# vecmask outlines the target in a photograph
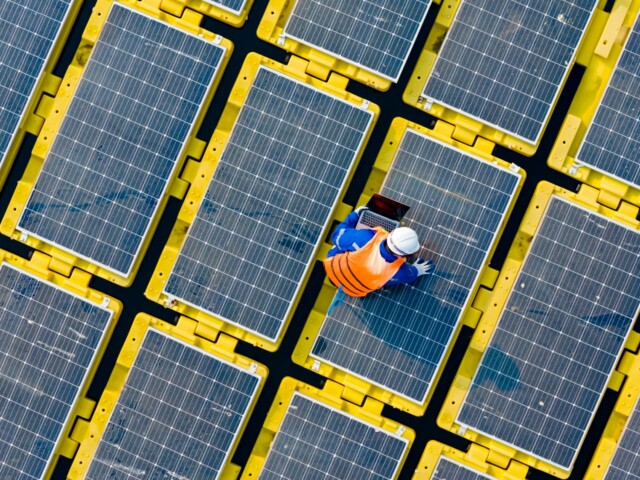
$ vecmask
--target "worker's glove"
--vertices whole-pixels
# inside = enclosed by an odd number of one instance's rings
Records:
[[[422,258],[418,258],[412,265],[418,270],[418,276],[427,275],[432,275],[435,270],[435,265],[431,259],[426,261]]]
[[[370,209],[365,205],[361,206],[360,206],[354,210],[358,215],[359,216],[360,216],[362,212]]]

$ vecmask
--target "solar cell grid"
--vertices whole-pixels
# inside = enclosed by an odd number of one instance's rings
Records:
[[[520,174],[485,161],[411,129],[407,128],[381,189],[382,194],[412,207],[404,220],[418,233],[423,246],[420,255],[426,259],[434,259],[437,267],[434,277],[419,279],[415,285],[386,288],[372,293],[361,299],[348,298],[325,319],[311,352],[311,356],[343,369],[419,403],[424,401],[481,271],[516,193],[521,178]]]
[[[457,462],[442,456],[438,461],[430,480],[483,480],[493,478],[473,470]]]
[[[100,480],[107,478],[188,478],[192,480],[218,478],[233,446],[262,379],[257,375],[226,362],[151,327],[146,333],[89,467],[86,478]]]
[[[598,170],[640,187],[640,115],[640,17],[638,15],[617,64],[576,157],[576,161],[592,166]]]
[[[0,478],[42,478],[51,462],[57,444],[65,428],[89,370],[111,320],[112,312],[37,278],[22,272],[3,262],[0,266]]]
[[[114,2],[95,45],[18,224],[18,229],[124,276],[128,275],[165,193],[170,179],[225,52],[223,47]]]
[[[619,443],[612,460],[604,477],[607,480],[635,480],[640,479],[640,398],[636,403],[635,407],[626,425]]]
[[[38,82],[71,7],[71,0],[57,0],[53,2],[43,2],[39,0],[5,0],[0,5],[0,162],[2,162],[19,127]]]
[[[457,418],[457,422],[564,469],[571,467],[605,389],[640,306],[640,232],[632,229],[556,196],[552,196],[481,361]]]
[[[166,294],[271,340],[277,338],[288,316],[321,236],[372,122],[372,112],[261,66],[257,72],[217,166],[209,186],[164,289]]]
[[[330,1],[310,0],[297,0],[284,28],[284,35],[313,46],[393,81],[397,81],[430,5],[431,0],[334,0]]]
[[[260,475],[262,480],[277,479],[298,480],[302,478],[324,479],[351,478],[362,480],[378,480],[395,478],[408,445],[407,440],[367,423],[343,412],[322,404],[304,395],[295,393],[273,441]]]
[[[423,90],[423,97],[461,112],[533,144],[537,143],[575,57],[576,51],[598,2],[594,0],[543,2],[536,0],[510,0],[498,2],[486,0],[462,0]]]

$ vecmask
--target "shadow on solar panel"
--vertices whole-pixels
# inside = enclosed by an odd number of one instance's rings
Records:
[[[584,185],[577,195],[543,182],[538,188],[485,311],[438,420],[440,425],[488,447],[497,442],[515,459],[563,478],[569,474],[602,398],[625,348],[638,348],[638,339],[629,344],[631,328],[640,311],[640,231],[635,220],[596,203],[597,191]]]
[[[383,288],[361,299],[349,297],[329,315],[327,300],[336,292],[328,284],[316,305],[294,355],[294,361],[346,384],[355,376],[356,389],[361,390],[360,382],[364,380],[370,384],[366,393],[417,414],[424,411],[431,388],[436,381],[472,296],[477,288],[498,234],[519,190],[523,175],[514,165],[511,169],[481,151],[465,148],[451,140],[451,127],[439,122],[435,133],[401,119],[396,119],[384,144],[390,146],[379,155],[382,160],[394,157],[390,167],[378,166],[382,171],[373,175],[366,191],[376,191],[411,207],[404,220],[423,241],[419,256],[436,262],[436,273],[431,277],[419,278],[414,285]],[[382,185],[376,184],[382,175],[386,174]]]

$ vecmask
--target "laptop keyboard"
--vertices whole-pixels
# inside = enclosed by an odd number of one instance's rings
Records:
[[[356,226],[356,229],[371,228],[377,227],[381,227],[388,232],[392,231],[399,226],[399,221],[391,219],[376,213],[370,210],[364,210],[360,215],[359,221]]]

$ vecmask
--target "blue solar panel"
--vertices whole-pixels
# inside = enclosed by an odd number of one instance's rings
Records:
[[[246,0],[204,0],[209,3],[230,11],[237,14],[241,13],[246,3]]]
[[[19,229],[76,254],[119,274],[128,275],[149,229],[176,165],[225,52],[222,47],[114,2],[74,94],[18,225]]]
[[[52,460],[56,446],[64,431],[86,377],[111,320],[112,312],[3,263],[0,267],[0,478],[42,478]]]
[[[330,2],[319,0],[296,0],[292,11],[284,28],[283,35],[312,46],[394,81],[398,80],[432,0],[335,0]]]
[[[261,480],[297,480],[305,478],[331,479],[386,480],[396,478],[401,462],[408,447],[407,440],[314,400],[301,394],[295,393],[291,400],[284,418],[268,453],[260,476]]]
[[[71,7],[71,0],[60,0],[45,2],[41,0],[4,0],[0,5],[0,164],[4,158],[20,125],[32,96]]]
[[[531,0],[462,0],[425,85],[423,96],[427,99],[450,107],[531,143],[538,142],[557,97],[575,57],[576,50],[597,4],[598,0],[549,1]]]
[[[606,480],[636,480],[640,479],[640,400],[637,400],[633,411],[624,430],[617,448],[604,478]]]
[[[404,220],[419,234],[423,247],[419,255],[426,259],[433,259],[437,265],[435,276],[419,279],[414,286],[391,287],[369,294],[364,299],[348,298],[325,319],[311,352],[312,356],[353,373],[387,389],[420,403],[424,401],[481,271],[516,193],[521,178],[519,174],[479,159],[408,128],[381,189],[381,194],[412,206]]]
[[[640,306],[640,231],[629,228],[553,195],[533,240],[457,418],[457,422],[564,469],[571,467],[605,389]]]
[[[626,46],[622,53],[591,124],[576,157],[576,161],[592,166],[598,170],[640,187],[640,34],[640,15],[627,39]]]
[[[88,470],[86,478],[100,480],[109,478],[136,479],[171,479],[210,480],[219,477],[255,397],[262,378],[150,327],[146,333]]]
[[[441,457],[438,461],[430,480],[481,480],[494,478],[473,470],[468,467],[450,459],[443,457]]]
[[[262,66],[257,73],[200,207],[165,287],[165,292],[170,296],[272,340],[277,338],[288,316],[322,234],[372,122],[372,112]]]

